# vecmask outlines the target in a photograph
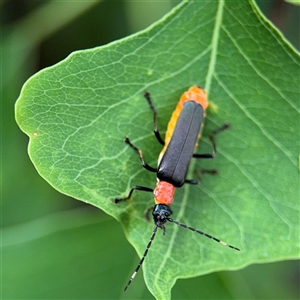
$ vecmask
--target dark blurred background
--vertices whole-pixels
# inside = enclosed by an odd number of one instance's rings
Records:
[[[125,295],[122,289],[138,260],[136,253],[126,240],[119,223],[97,209],[58,193],[38,175],[27,154],[28,137],[20,131],[14,120],[14,105],[23,84],[33,74],[60,61],[74,51],[100,46],[143,29],[171,10],[180,1],[149,2],[123,1],[2,1],[0,5],[1,13],[1,83],[2,182],[1,189],[2,255],[1,278],[2,299],[120,299],[127,298],[152,299],[151,294],[146,290],[141,274]],[[178,281],[172,292],[174,299],[211,299],[299,299],[299,261],[288,261],[262,265],[253,265],[237,272],[221,272],[191,279]],[[296,49],[300,49],[299,28],[299,8],[284,1],[256,1],[262,11]]]

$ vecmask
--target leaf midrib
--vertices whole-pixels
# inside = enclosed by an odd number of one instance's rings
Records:
[[[219,0],[216,16],[215,25],[213,31],[211,47],[211,52],[208,72],[206,77],[205,84],[205,89],[208,96],[209,94],[210,88],[213,75],[215,70],[217,51],[218,47],[219,35],[223,15],[224,5],[224,0]],[[167,260],[171,257],[171,252],[174,246],[177,235],[179,228],[180,227],[176,226],[173,231],[172,235],[171,235],[167,250],[164,255],[160,265],[156,273],[154,280],[154,286],[156,286],[157,291],[159,291],[161,296],[165,293],[161,290],[161,286],[157,281],[161,272],[167,264]],[[183,195],[182,202],[177,216],[177,220],[180,221],[184,215],[188,200],[189,199],[190,187],[189,185],[185,185]],[[189,169],[189,173],[194,172],[196,165],[196,161],[192,159]]]

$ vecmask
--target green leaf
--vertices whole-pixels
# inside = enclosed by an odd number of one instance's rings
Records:
[[[300,0],[284,0],[287,2],[292,4],[297,5],[299,6],[300,4]]]
[[[231,129],[216,136],[218,153],[214,161],[192,160],[189,177],[195,177],[195,169],[218,169],[219,176],[204,175],[199,186],[186,185],[177,191],[172,209],[174,219],[204,231],[240,248],[242,252],[237,252],[175,225],[167,224],[166,236],[158,232],[143,266],[144,278],[151,293],[158,299],[169,299],[171,289],[177,279],[195,276],[221,270],[235,270],[250,264],[299,258],[298,156],[299,84],[299,56],[295,51],[260,13],[253,1],[185,1],[159,22],[142,32],[106,46],[73,53],[63,61],[36,74],[26,82],[16,105],[16,119],[21,129],[30,137],[29,154],[40,175],[59,191],[100,208],[122,222],[126,236],[141,257],[153,230],[153,223],[145,222],[144,213],[153,203],[151,194],[136,191],[127,203],[113,204],[113,198],[125,196],[135,184],[155,188],[155,175],[142,168],[136,154],[123,141],[124,136],[129,136],[134,144],[143,150],[146,162],[154,167],[161,148],[153,134],[152,114],[143,96],[145,90],[150,91],[158,113],[158,125],[163,134],[173,109],[182,92],[194,83],[205,87],[211,104],[198,153],[212,151],[206,135],[226,121],[231,122]]]

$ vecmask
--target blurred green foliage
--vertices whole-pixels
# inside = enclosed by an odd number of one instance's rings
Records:
[[[125,239],[121,228],[117,222],[100,211],[58,193],[38,175],[28,157],[26,150],[28,139],[18,128],[14,119],[14,104],[19,94],[22,84],[34,73],[63,59],[72,51],[102,45],[144,28],[168,12],[176,3],[172,1],[158,2],[131,2],[127,1],[111,2],[107,1],[97,2],[33,2],[29,1],[17,2],[8,1],[1,4],[2,39],[1,43],[2,63],[1,93],[2,171],[1,215],[2,229],[2,250],[1,299],[124,299],[152,299],[145,286],[141,274],[135,280],[135,284],[124,294],[122,290],[138,260],[137,255]],[[237,272],[221,272],[186,280],[179,280],[172,291],[173,299],[192,299],[196,293],[202,299],[294,299],[298,298],[299,264],[294,261],[262,265],[254,265]],[[263,10],[284,33],[287,38],[299,49],[299,39],[296,26],[299,9],[282,1],[258,1]],[[99,270],[99,278],[89,278],[89,272],[93,268]],[[97,256],[97,261],[90,259]],[[278,2],[282,5],[278,10]]]

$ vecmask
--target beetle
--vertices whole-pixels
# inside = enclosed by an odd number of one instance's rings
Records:
[[[193,85],[182,95],[170,119],[165,136],[165,140],[162,139],[157,127],[157,113],[148,91],[144,95],[153,113],[154,133],[159,143],[164,146],[158,157],[158,166],[155,168],[147,164],[144,160],[142,151],[130,142],[128,136],[124,140],[139,156],[142,166],[149,171],[157,173],[157,183],[155,189],[142,186],[136,186],[131,189],[127,197],[121,198],[117,198],[113,201],[116,203],[129,200],[135,190],[150,192],[154,193],[154,198],[155,204],[152,211],[152,214],[155,226],[145,251],[141,259],[124,290],[125,291],[131,283],[144,261],[155,237],[158,228],[161,228],[165,235],[165,224],[167,221],[205,236],[223,245],[238,251],[239,249],[195,228],[186,225],[170,218],[172,211],[170,207],[174,199],[174,195],[176,188],[180,188],[185,184],[198,184],[199,180],[191,179],[186,179],[189,165],[192,158],[213,158],[216,153],[215,135],[221,131],[228,128],[229,124],[227,123],[211,133],[209,137],[212,144],[213,152],[206,154],[199,154],[193,153],[202,130],[208,104],[206,93],[200,86]],[[147,217],[152,207],[147,212]]]

